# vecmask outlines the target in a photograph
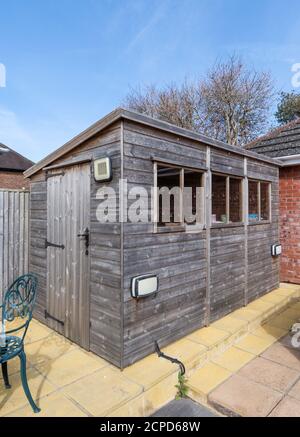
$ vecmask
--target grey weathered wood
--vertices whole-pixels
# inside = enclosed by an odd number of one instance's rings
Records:
[[[29,239],[28,226],[28,204],[29,192],[25,191],[11,190],[0,190],[0,300],[3,293],[17,277],[28,272],[28,243]]]
[[[47,229],[46,215],[48,199],[43,166],[62,166],[102,156],[111,156],[113,170],[113,180],[105,184],[115,189],[121,204],[115,205],[118,223],[99,223],[96,216],[98,204],[97,189],[103,185],[96,182],[91,173],[90,190],[90,228],[91,232],[90,251],[90,349],[119,367],[125,367],[154,351],[154,340],[163,346],[239,308],[278,285],[278,260],[270,257],[270,245],[278,240],[278,217],[279,207],[278,184],[278,169],[275,162],[244,150],[232,147],[146,117],[120,110],[67,144],[32,170],[31,197],[31,219],[30,264],[33,271],[37,273],[40,285],[36,315],[42,322],[46,301],[46,256],[43,244]],[[136,186],[145,188],[144,200],[154,185],[155,166],[157,162],[202,170],[205,181],[205,216],[206,226],[194,233],[167,231],[158,233],[152,220],[154,210],[149,198],[148,223],[128,223],[118,219],[125,216],[133,200],[126,201],[119,189],[119,179],[126,179],[128,190]],[[211,224],[211,172],[243,177],[243,223]],[[271,192],[272,216],[270,221],[265,223],[248,224],[247,178],[271,181]],[[130,289],[132,276],[153,272],[159,277],[159,291],[156,295],[137,300],[132,298]]]

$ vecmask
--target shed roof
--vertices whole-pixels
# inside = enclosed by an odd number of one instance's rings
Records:
[[[130,110],[122,108],[117,108],[66,143],[62,146],[51,153],[36,164],[24,172],[25,177],[29,177],[50,164],[82,143],[100,132],[115,122],[123,119],[136,122],[142,125],[150,126],[176,135],[194,140],[214,147],[220,149],[244,156],[247,156],[257,160],[267,162],[274,165],[279,166],[281,165],[279,161],[258,154],[240,147],[230,145],[190,130],[182,128],[164,121],[152,118]]]
[[[284,125],[272,130],[267,134],[263,136],[258,138],[244,147],[247,149],[259,153],[261,153],[274,158],[279,158],[285,156],[297,155],[300,154],[300,118],[298,118]]]
[[[13,171],[24,171],[30,168],[34,163],[30,160],[26,158],[12,149],[5,145],[1,143],[0,144],[0,170]]]

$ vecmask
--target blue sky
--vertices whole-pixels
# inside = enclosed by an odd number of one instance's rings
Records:
[[[247,63],[256,68],[271,71],[278,89],[291,90],[291,65],[300,61],[300,22],[299,1],[292,0],[195,0],[38,0],[0,0],[0,62],[6,66],[6,88],[0,88],[0,140],[35,161],[40,159],[119,105],[130,88],[149,83],[161,85],[171,81],[181,82],[186,78],[195,78],[204,74],[217,58],[224,57],[234,52],[242,55]]]

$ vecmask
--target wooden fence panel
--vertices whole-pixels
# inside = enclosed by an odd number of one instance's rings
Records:
[[[11,190],[0,190],[0,301],[2,297],[2,294],[17,277],[28,272],[29,227],[29,192],[25,191]]]

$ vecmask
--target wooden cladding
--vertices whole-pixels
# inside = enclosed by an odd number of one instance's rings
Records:
[[[117,366],[122,368],[153,352],[155,340],[162,347],[214,321],[278,286],[278,259],[270,256],[270,246],[278,241],[278,169],[274,163],[257,159],[249,153],[230,146],[218,146],[197,137],[192,138],[181,135],[182,130],[164,130],[164,124],[146,125],[133,120],[124,119],[88,138],[84,135],[81,144],[76,138],[76,147],[64,154],[59,153],[53,165],[69,164],[71,160],[92,159],[103,156],[110,156],[113,168],[113,178],[107,185],[115,190],[119,198],[124,199],[119,191],[119,179],[126,179],[128,188],[139,186],[146,190],[149,199],[154,186],[171,184],[161,182],[175,176],[181,190],[179,214],[179,222],[175,222],[175,210],[171,213],[170,226],[157,226],[157,233],[151,219],[153,213],[158,225],[158,199],[154,199],[154,210],[149,211],[149,222],[130,222],[102,223],[97,220],[96,212],[99,201],[96,194],[100,186],[91,175],[90,182],[90,272],[87,286],[90,290],[90,311],[89,322],[90,350]],[[47,299],[47,251],[44,246],[47,233],[47,203],[51,201],[45,180],[45,172],[40,171],[31,179],[30,270],[38,276],[39,286],[35,316],[44,323],[50,324],[44,317]],[[181,208],[184,202],[183,189],[194,188],[204,188],[203,222],[206,228],[190,225],[183,220]],[[142,274],[156,275],[160,281],[157,295],[136,300],[131,297],[131,282],[133,278]],[[222,214],[226,214],[226,223],[212,223],[212,207],[215,202],[212,198],[212,182],[216,175],[222,180]],[[256,181],[256,204],[260,206],[259,216],[263,220],[254,222],[248,227],[249,210],[248,185]],[[117,217],[124,217],[124,201],[117,209]],[[129,199],[127,205],[128,209],[135,200]],[[192,202],[192,214],[195,210],[195,202]],[[273,214],[266,220],[268,210]]]

